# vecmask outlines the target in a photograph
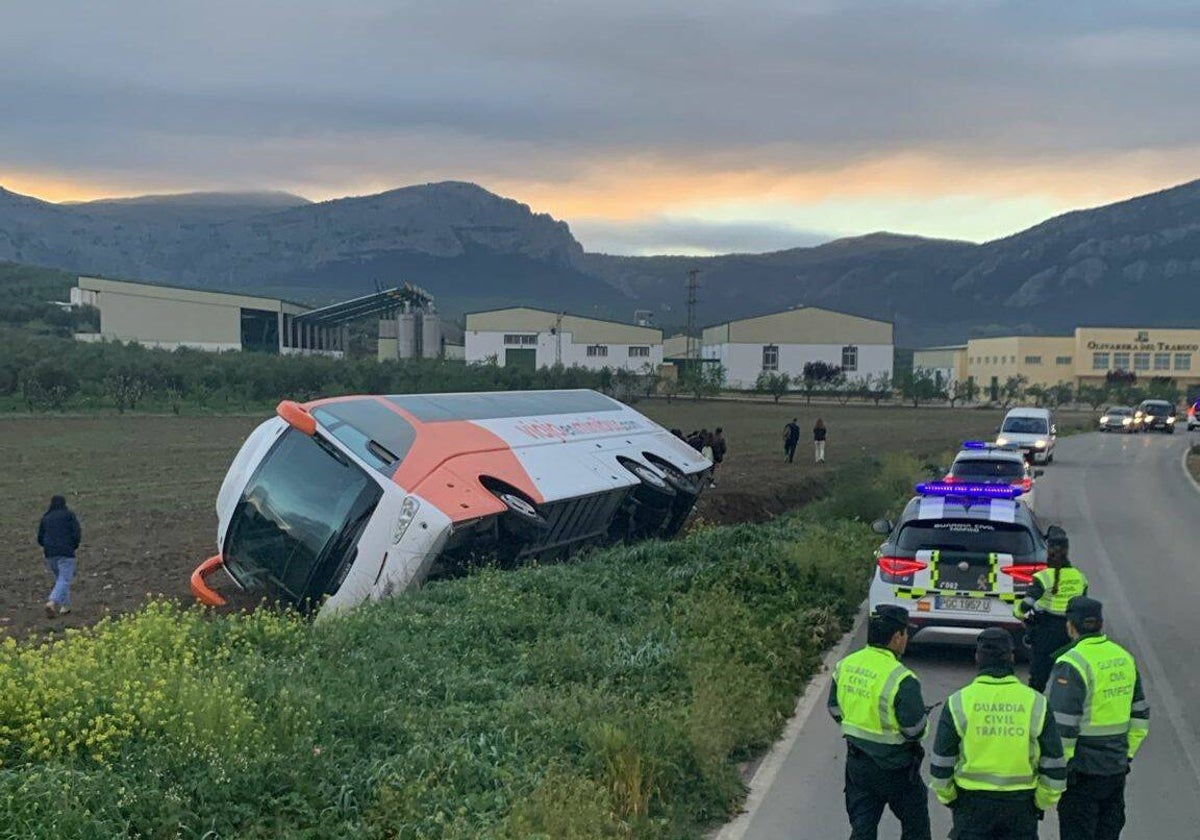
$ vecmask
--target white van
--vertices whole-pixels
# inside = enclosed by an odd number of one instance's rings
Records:
[[[1020,407],[1009,410],[997,431],[996,445],[1020,448],[1032,463],[1049,463],[1053,461],[1053,452],[1056,440],[1056,429],[1053,416],[1049,409],[1033,407]]]

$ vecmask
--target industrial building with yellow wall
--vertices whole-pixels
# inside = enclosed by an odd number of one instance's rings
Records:
[[[1016,336],[970,340],[964,350],[966,371],[985,395],[993,388],[1000,387],[1012,376],[1024,376],[1028,384],[1048,386],[1067,382],[1077,389],[1085,385],[1102,385],[1111,371],[1133,372],[1141,381],[1159,377],[1173,379],[1179,386],[1190,389],[1200,384],[1200,329],[1097,327],[1079,327],[1070,336]]]

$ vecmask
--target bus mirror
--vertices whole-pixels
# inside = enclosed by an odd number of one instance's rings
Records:
[[[306,435],[313,436],[316,431],[316,421],[305,407],[294,401],[286,400],[279,403],[276,410],[277,415],[284,420],[292,427]]]

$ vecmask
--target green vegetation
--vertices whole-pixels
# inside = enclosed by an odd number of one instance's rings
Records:
[[[12,330],[0,333],[0,408],[36,410],[146,409],[179,413],[186,408],[215,411],[263,409],[285,398],[303,400],[349,393],[399,393],[601,387],[604,373],[578,368],[547,368],[534,372],[488,364],[470,365],[433,359],[383,363],[372,359],[338,359],[310,356],[279,356],[241,352],[215,353],[184,349],[168,351],[150,349],[134,344],[108,343],[92,344]],[[609,384],[637,391],[637,375],[622,371],[620,378],[608,371]]]
[[[604,551],[575,564],[480,574],[440,584],[315,625],[273,612],[212,618],[161,603],[41,646],[5,641],[0,647],[0,838],[90,837],[667,838],[693,837],[735,811],[743,791],[735,762],[769,745],[826,646],[844,630],[865,593],[872,536],[861,524],[834,520],[824,516],[796,516],[760,526],[703,529],[683,540]]]
[[[98,323],[98,314],[91,308],[69,311],[55,305],[54,301],[65,302],[76,279],[72,274],[57,270],[0,261],[0,326],[18,326],[33,333],[68,336],[79,329],[95,328]]]

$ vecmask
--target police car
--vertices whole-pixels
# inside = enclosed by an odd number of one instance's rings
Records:
[[[1010,446],[1002,447],[982,441],[971,441],[963,442],[963,448],[955,458],[950,469],[943,480],[948,483],[976,483],[1017,486],[1022,489],[1021,501],[1031,509],[1035,506],[1035,479],[1043,475],[1044,471],[1029,464],[1019,448]]]
[[[1047,546],[1036,519],[1027,507],[1017,501],[1022,491],[1019,486],[979,483],[937,482],[917,485],[918,494],[906,506],[897,523],[882,519],[872,524],[875,531],[889,536],[876,552],[876,567],[869,594],[871,610],[883,604],[901,605],[910,612],[910,642],[972,643],[983,628],[997,626],[1010,630],[1020,640],[1024,628],[1011,612],[1037,572],[1046,568]]]

